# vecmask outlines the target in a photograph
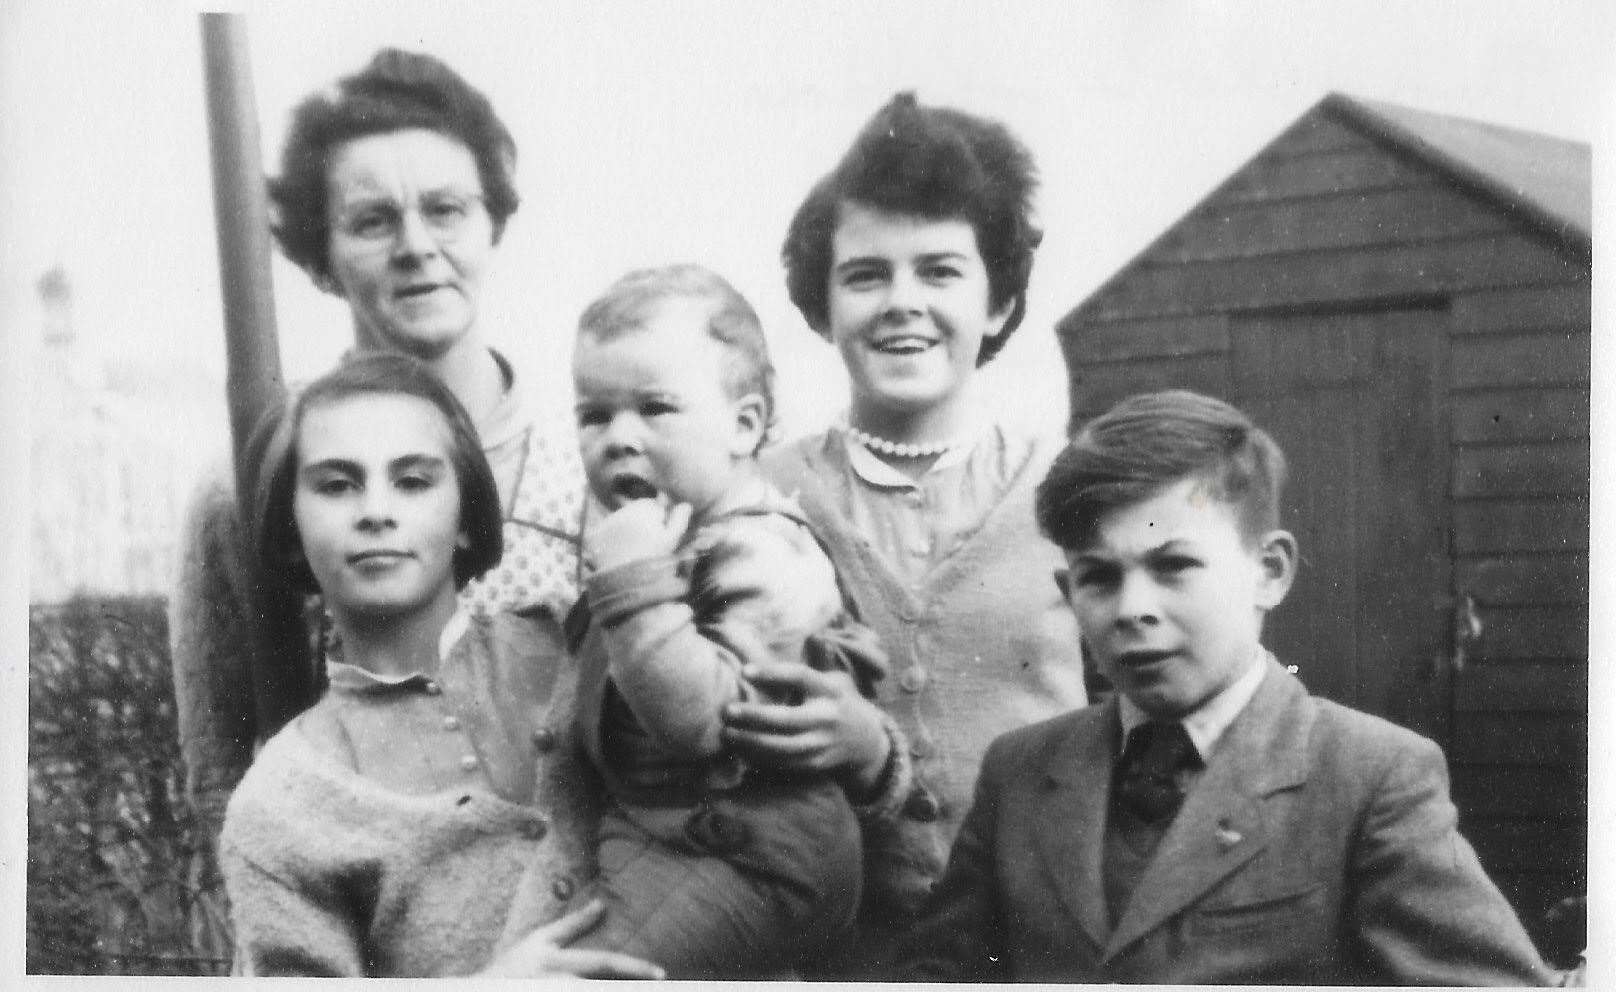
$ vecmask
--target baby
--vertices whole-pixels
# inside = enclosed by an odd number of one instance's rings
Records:
[[[583,313],[574,362],[580,444],[591,490],[609,512],[585,537],[584,558],[591,573],[568,629],[580,667],[580,733],[610,795],[599,835],[603,890],[610,908],[603,926],[579,943],[619,950],[657,962],[674,978],[777,975],[845,929],[854,917],[861,890],[860,825],[843,786],[888,797],[908,766],[891,760],[878,784],[839,782],[822,772],[750,767],[723,748],[721,710],[725,703],[769,696],[741,675],[747,662],[787,660],[853,680],[867,696],[886,665],[872,634],[852,617],[832,565],[795,506],[760,477],[755,460],[772,420],[772,371],[757,314],[725,280],[698,266],[677,266],[627,274]]]

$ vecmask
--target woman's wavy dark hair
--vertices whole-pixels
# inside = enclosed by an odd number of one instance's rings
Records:
[[[833,242],[842,203],[853,202],[882,211],[937,220],[961,217],[972,225],[989,279],[989,307],[994,312],[1013,306],[1002,333],[983,341],[976,365],[982,366],[1002,349],[1025,315],[1025,297],[1034,255],[1043,235],[1033,222],[1031,201],[1037,182],[1035,165],[1028,149],[1001,123],[950,108],[921,106],[910,91],[897,94],[871,118],[837,167],[814,186],[793,217],[782,250],[789,296],[815,331],[829,338],[828,294]]]
[[[378,51],[363,70],[305,98],[292,112],[291,126],[282,152],[280,176],[270,180],[269,190],[277,215],[271,227],[286,256],[322,284],[330,284],[327,196],[328,169],[335,148],[357,138],[415,128],[433,131],[463,143],[475,158],[496,244],[520,201],[513,182],[516,150],[514,140],[486,97],[443,62],[430,55],[388,48]]]
[[[471,419],[449,388],[424,364],[411,357],[388,353],[362,353],[352,356],[265,414],[249,439],[246,455],[252,474],[248,481],[252,498],[249,524],[252,546],[266,577],[286,588],[307,594],[320,591],[306,560],[296,526],[293,507],[299,458],[296,443],[299,427],[309,409],[363,395],[406,395],[426,400],[442,413],[449,426],[452,441],[450,455],[458,484],[460,500],[460,523],[469,545],[454,552],[454,570],[457,589],[499,563],[502,552],[502,515],[499,492]]]

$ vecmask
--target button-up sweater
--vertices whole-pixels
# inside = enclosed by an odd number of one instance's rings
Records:
[[[1057,549],[1037,533],[1032,496],[1057,448],[994,427],[977,444],[990,446],[966,465],[992,466],[1005,482],[999,486],[958,485],[957,491],[982,498],[971,514],[951,514],[972,520],[955,532],[948,552],[915,582],[905,581],[890,555],[854,525],[854,501],[868,498],[865,483],[852,468],[842,430],[809,437],[765,455],[764,468],[779,488],[799,501],[815,530],[828,547],[863,620],[876,631],[891,665],[878,700],[908,737],[914,761],[915,788],[899,817],[871,827],[871,854],[889,860],[880,873],[904,876],[893,888],[896,904],[869,914],[891,921],[916,912],[943,868],[952,841],[967,807],[986,745],[1003,732],[1086,703],[1076,622],[1059,595],[1052,572],[1063,563]]]
[[[474,618],[434,673],[387,681],[335,664],[329,693],[267,743],[230,801],[221,843],[221,856],[236,929],[238,960],[248,975],[425,976],[468,974],[484,967],[498,951],[566,910],[594,873],[592,837],[599,791],[572,733],[576,672],[566,659],[559,624],[542,614],[532,619],[508,615]]]

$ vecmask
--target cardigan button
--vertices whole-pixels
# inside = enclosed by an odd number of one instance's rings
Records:
[[[466,754],[461,757],[460,762],[462,769],[468,772],[475,770],[478,764],[478,758],[473,754]]]
[[[452,715],[446,715],[442,722],[443,728],[448,731],[454,731],[460,729],[460,722],[456,716]]]
[[[926,672],[921,666],[914,666],[903,671],[899,678],[900,687],[909,693],[918,693],[924,688],[926,681]]]
[[[552,886],[552,892],[555,898],[560,901],[567,901],[575,894],[576,886],[573,880],[565,875],[554,879]]]
[[[434,680],[427,680],[423,686],[423,690],[430,695],[439,695],[442,691],[441,686]]]
[[[529,839],[536,841],[541,840],[548,834],[548,827],[547,822],[541,818],[529,822],[523,826],[522,831],[523,835]]]
[[[532,742],[537,751],[544,753],[554,750],[557,740],[555,732],[549,728],[540,728],[532,733]]]

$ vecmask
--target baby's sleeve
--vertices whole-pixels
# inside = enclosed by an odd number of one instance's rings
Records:
[[[807,636],[830,622],[841,608],[834,570],[810,534],[788,518],[764,515],[739,517],[704,529],[683,555],[633,561],[589,577],[585,592],[607,656],[608,675],[639,725],[665,754],[697,760],[717,755],[722,747],[722,706],[758,695],[739,673],[747,661],[776,659],[802,662]]]

